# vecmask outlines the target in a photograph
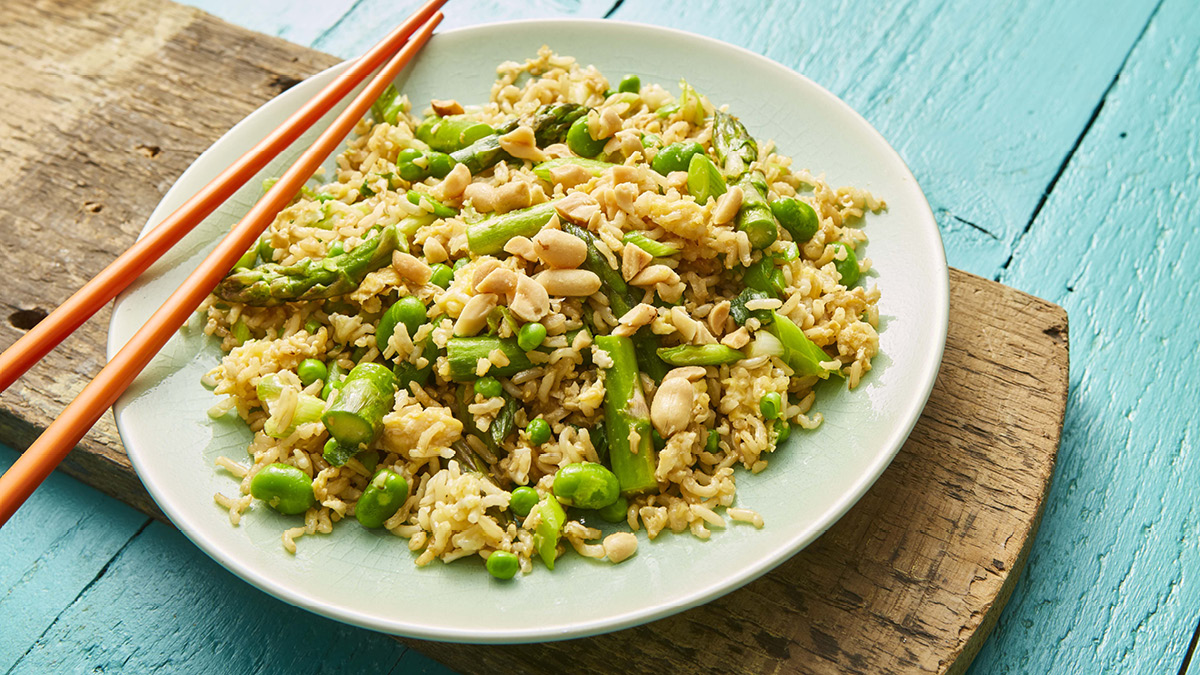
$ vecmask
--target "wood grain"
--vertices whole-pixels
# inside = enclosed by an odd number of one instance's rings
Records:
[[[956,311],[938,384],[924,415],[901,454],[870,493],[817,543],[760,580],[716,602],[647,626],[591,639],[543,645],[490,647],[413,643],[421,650],[463,671],[564,667],[595,672],[608,671],[614,653],[624,653],[640,665],[687,673],[712,666],[729,673],[786,670],[871,672],[956,671],[966,667],[998,614],[1024,560],[1051,473],[1065,405],[1067,376],[1066,313],[1048,303],[968,274],[952,271],[952,305]],[[6,321],[0,331],[1,347],[129,244],[169,183],[228,126],[292,83],[333,62],[331,57],[229,26],[207,15],[157,0],[96,0],[85,3],[7,3],[0,10],[0,86],[15,113],[0,120],[0,176],[5,193],[0,253],[5,269],[26,269],[0,297]],[[102,363],[107,313],[98,317],[0,398],[0,441],[21,448],[28,444]],[[159,517],[130,468],[108,417],[83,442],[63,468],[92,485]]]

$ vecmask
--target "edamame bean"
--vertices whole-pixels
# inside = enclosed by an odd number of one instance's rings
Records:
[[[787,440],[791,432],[790,426],[786,420],[781,418],[776,420],[774,427],[776,432],[776,444],[781,443]]]
[[[408,497],[408,484],[404,477],[388,468],[376,473],[359,499],[355,508],[355,518],[366,528],[379,528],[390,518],[395,515]]]
[[[503,385],[494,377],[486,376],[477,380],[474,384],[474,392],[486,398],[494,398],[500,396],[503,391]]]
[[[298,366],[297,373],[303,386],[306,387],[319,380],[325,380],[328,375],[328,370],[324,363],[316,359],[310,358],[302,361]]]
[[[590,134],[586,115],[578,119],[569,127],[567,135],[567,145],[570,150],[581,157],[594,157],[600,154],[607,142],[607,138],[603,139],[593,139]]]
[[[470,262],[469,258],[464,257],[456,261],[451,269],[456,272],[466,265]]]
[[[526,429],[527,434],[531,443],[535,445],[542,445],[550,440],[552,433],[549,423],[544,419],[539,417],[529,422]]]
[[[834,264],[841,278],[841,282],[845,287],[849,288],[855,285],[858,281],[860,277],[860,271],[856,255],[854,250],[842,242],[836,242],[831,245],[836,248],[845,249],[846,255],[844,260],[837,260],[835,255]]]
[[[777,419],[781,413],[783,404],[781,395],[777,392],[769,392],[764,395],[760,401],[760,411],[765,419],[772,420]]]
[[[641,88],[640,79],[637,75],[627,74],[620,82],[618,88],[618,92],[631,93],[639,93]]]
[[[430,282],[444,289],[448,287],[452,281],[454,276],[454,271],[448,266],[442,263],[438,263],[432,266],[432,273],[430,278]]]
[[[413,162],[423,156],[423,152],[414,148],[406,148],[398,153],[396,165],[401,178],[411,183],[421,180],[428,175],[426,168],[419,166]]]
[[[488,572],[495,578],[505,580],[512,579],[519,570],[520,566],[519,560],[517,556],[510,552],[497,550],[490,554],[485,565]]]
[[[619,496],[613,503],[597,510],[597,514],[606,521],[612,523],[618,523],[626,520],[629,506],[628,499],[623,496]]]
[[[514,489],[511,494],[510,501],[510,509],[518,516],[523,518],[527,516],[534,506],[540,501],[540,497],[536,489],[526,486],[522,486]]]
[[[262,468],[251,480],[250,489],[252,496],[265,502],[268,506],[285,515],[293,515],[303,513],[316,504],[311,480],[300,468],[280,463],[274,463]]]
[[[397,325],[402,323],[406,326],[410,339],[414,336],[418,328],[426,321],[426,310],[424,304],[414,296],[405,296],[389,307],[380,319],[376,329],[376,345],[381,352],[385,351]]]
[[[791,234],[794,241],[802,243],[810,240],[815,234],[819,226],[819,220],[815,211],[807,202],[791,197],[782,197],[770,203],[771,211],[781,225]]]
[[[454,159],[444,152],[432,151],[426,154],[427,162],[427,169],[430,175],[436,178],[445,178],[454,167],[456,163]]]
[[[662,148],[655,156],[651,164],[653,170],[664,176],[674,171],[687,171],[692,156],[698,153],[704,154],[703,147],[697,142],[677,142]]]
[[[553,483],[553,492],[556,497],[580,508],[591,509],[600,509],[610,505],[620,497],[620,486],[617,478],[608,468],[596,463],[585,462],[569,464],[557,470]]]
[[[523,325],[518,332],[518,345],[522,350],[527,352],[532,351],[541,345],[547,337],[547,330],[544,325],[538,322],[531,322]]]

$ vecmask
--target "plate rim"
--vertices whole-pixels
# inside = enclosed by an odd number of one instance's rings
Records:
[[[507,644],[563,640],[606,633],[654,621],[713,600],[740,589],[793,557],[820,537],[854,506],[886,470],[912,432],[932,393],[943,358],[949,320],[949,271],[941,232],[923,190],[901,155],[871,123],[833,92],[799,72],[751,50],[711,37],[678,29],[642,23],[598,18],[544,18],[492,22],[439,31],[436,35],[463,34],[526,26],[621,29],[666,33],[714,47],[733,50],[784,77],[797,78],[826,95],[842,115],[850,118],[892,157],[903,172],[898,178],[910,181],[920,198],[921,211],[914,219],[928,222],[937,245],[936,260],[940,273],[932,275],[937,288],[927,289],[929,296],[936,301],[932,321],[938,338],[923,356],[922,382],[918,394],[882,445],[887,448],[859,473],[858,479],[814,520],[814,524],[777,548],[774,554],[740,569],[738,573],[668,602],[656,603],[601,619],[572,624],[568,630],[494,629],[487,631],[431,629],[401,620],[386,621],[313,598],[266,575],[226,553],[222,544],[189,527],[184,509],[176,510],[158,485],[145,480],[146,471],[136,450],[131,451],[123,415],[114,414],[120,437],[138,477],[172,524],[216,563],[258,589],[286,603],[341,622],[394,635],[461,643]],[[190,164],[163,196],[139,234],[140,239],[169,213],[165,199],[226,137],[248,125],[267,108],[277,104],[293,90],[289,89],[259,106],[221,135]],[[348,59],[305,78],[301,84],[317,79],[333,77],[351,63]],[[114,309],[105,344],[109,360],[122,346],[114,336],[113,323],[118,312]],[[118,306],[124,299],[124,294],[117,299]]]

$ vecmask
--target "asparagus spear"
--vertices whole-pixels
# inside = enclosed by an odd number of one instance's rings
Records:
[[[660,348],[657,353],[664,361],[674,366],[706,366],[733,363],[745,358],[742,352],[725,345],[714,344],[706,345],[683,345],[667,348]]]
[[[633,341],[624,337],[605,335],[594,338],[596,346],[606,351],[612,362],[605,375],[605,430],[611,467],[620,484],[622,494],[629,495],[658,491],[658,485],[654,475],[657,459],[652,442],[649,410],[640,383]],[[638,438],[637,447],[631,447],[630,431],[635,431]]]
[[[598,177],[606,170],[617,165],[612,163],[580,157],[562,157],[540,163],[534,167],[533,173],[546,182],[552,182],[551,170],[560,166],[571,165],[579,166],[586,170],[594,177]]]
[[[486,359],[493,350],[500,349],[510,361],[509,365],[501,367],[493,365],[488,373],[494,377],[509,376],[529,368],[533,365],[519,345],[516,338],[485,337],[460,337],[450,338],[446,346],[446,353],[449,364],[451,380],[458,382],[472,381],[478,378],[476,370],[479,359]]]
[[[350,448],[361,449],[375,440],[382,428],[382,417],[393,408],[395,392],[394,377],[391,370],[379,364],[367,362],[355,366],[347,376],[336,399],[321,418],[333,438],[340,444]]]
[[[372,237],[363,242],[351,252],[320,260],[307,258],[288,266],[272,263],[267,263],[251,269],[238,269],[231,272],[215,288],[214,293],[224,300],[258,306],[271,306],[293,301],[335,297],[355,290],[368,273],[390,263],[393,251],[398,247],[398,236],[395,226],[388,226]]]
[[[504,440],[511,434],[515,426],[515,413],[520,404],[517,400],[506,393],[502,394],[505,402],[486,432],[480,431],[476,425],[470,421],[472,417],[467,407],[473,402],[475,394],[472,384],[461,384],[458,390],[455,402],[457,406],[456,414],[462,422],[466,432],[476,436],[485,443],[494,455],[498,455],[499,449]]]
[[[587,257],[582,266],[599,276],[615,316],[620,317],[639,303],[618,271],[611,268],[596,246],[594,236],[587,230],[570,223],[563,223],[563,230],[583,240],[587,246]],[[656,381],[661,381],[669,368],[656,353],[660,343],[646,326],[634,335],[633,340],[638,365]]]
[[[555,199],[534,206],[489,217],[472,224],[467,230],[468,245],[472,253],[478,255],[489,255],[499,253],[510,239],[519,236],[531,237],[536,234],[548,223],[555,213]]]
[[[587,113],[587,108],[578,104],[561,103],[539,107],[530,122],[539,148],[564,140],[571,123]],[[497,129],[495,133],[482,137],[465,147],[450,153],[451,158],[457,163],[466,165],[473,175],[479,173],[503,160],[513,159],[500,147],[499,138],[517,127],[519,122],[515,120]]]
[[[718,158],[723,163],[725,175],[743,190],[743,201],[737,217],[738,230],[746,232],[752,246],[759,249],[769,247],[778,238],[778,226],[766,199],[765,178],[761,172],[749,170],[751,165],[756,159],[758,154],[757,145],[744,126],[735,117],[717,110],[714,114],[713,133],[713,146]]]

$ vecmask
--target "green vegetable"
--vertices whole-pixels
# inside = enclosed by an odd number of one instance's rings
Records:
[[[776,443],[782,443],[790,436],[791,430],[790,426],[785,419],[777,419],[775,422],[774,427],[776,434]]]
[[[658,151],[651,163],[651,169],[664,176],[674,171],[687,171],[693,156],[698,154],[703,155],[705,150],[698,142],[675,142]]]
[[[607,353],[612,363],[605,373],[606,394],[604,403],[606,436],[611,467],[619,482],[622,494],[628,495],[659,491],[654,474],[658,461],[652,444],[649,411],[640,382],[633,341],[629,338],[607,335],[595,336],[595,345]],[[639,440],[636,448],[630,445],[630,431],[635,431]]]
[[[656,111],[656,116],[661,119],[664,119],[672,115],[680,110],[680,105],[676,103],[663,106]]]
[[[248,250],[238,259],[233,266],[233,269],[243,269],[253,267],[258,257],[258,244],[256,244]]]
[[[533,509],[540,517],[534,529],[534,546],[543,561],[549,569],[553,570],[557,552],[556,547],[562,532],[562,528],[566,521],[566,514],[561,504],[554,497],[540,501]]]
[[[485,566],[490,575],[498,579],[505,580],[511,579],[516,575],[520,568],[519,558],[514,554],[509,551],[498,550],[491,553],[487,559]]]
[[[304,326],[306,332],[311,335],[314,335],[320,330],[321,326],[320,322],[313,318],[308,319]]]
[[[334,241],[328,248],[326,257],[330,258],[342,255],[344,252],[344,244],[340,241]]]
[[[319,380],[325,380],[328,375],[328,370],[324,363],[317,359],[310,358],[302,361],[298,366],[297,373],[302,384],[306,387]]]
[[[501,252],[509,240],[518,236],[533,237],[544,227],[556,213],[556,199],[527,208],[491,216],[468,226],[467,231],[468,246],[474,255],[489,255]]]
[[[430,146],[433,150],[448,153],[463,149],[481,139],[497,133],[495,129],[466,115],[452,115],[444,117],[427,117],[417,128],[416,137]]]
[[[469,264],[470,260],[467,256],[459,259],[455,261],[452,267],[453,271],[456,272],[463,267]]]
[[[360,185],[358,191],[361,196],[365,198],[369,198],[375,196],[376,192],[370,188],[365,179]]]
[[[419,298],[412,296],[404,296],[399,299],[386,310],[378,322],[375,335],[377,348],[382,352],[386,351],[388,343],[395,331],[395,327],[399,324],[404,324],[411,339],[426,319],[426,308]]]
[[[802,243],[809,241],[815,234],[819,227],[819,220],[814,208],[805,201],[791,197],[782,197],[770,203],[771,211],[780,224],[790,233],[794,241]]]
[[[516,338],[478,337],[451,337],[446,346],[446,354],[449,365],[451,380],[459,382],[473,381],[477,378],[476,371],[479,358],[486,359],[492,350],[500,349],[510,361],[509,365],[501,367],[493,365],[488,372],[495,376],[507,377],[529,368],[533,365],[519,345]]]
[[[410,183],[419,181],[428,176],[428,172],[427,168],[415,163],[415,160],[421,159],[424,155],[420,150],[413,148],[407,148],[402,150],[398,154],[396,164],[400,177]]]
[[[544,147],[564,140],[572,123],[586,114],[587,110],[584,106],[570,103],[559,103],[540,107],[527,123],[533,129],[538,147]],[[499,137],[517,128],[519,121],[514,120],[492,134],[479,139],[464,148],[450,153],[451,158],[457,163],[466,165],[473,175],[481,172],[503,160],[513,159],[500,146]]]
[[[483,441],[493,453],[498,453],[501,445],[515,427],[515,415],[520,402],[502,391],[500,395],[504,400],[503,406],[498,412],[486,431],[481,431],[475,424],[465,423],[464,431],[473,435]],[[462,383],[458,389],[454,402],[458,418],[465,421],[472,419],[469,407],[474,400],[475,388]],[[486,467],[486,463],[481,466]]]
[[[259,240],[257,248],[258,258],[265,263],[269,263],[273,261],[274,253],[275,250],[272,245],[270,232],[266,232]]]
[[[448,287],[453,280],[454,272],[448,265],[438,263],[432,266],[432,273],[429,282],[444,289]]]
[[[731,302],[730,315],[739,326],[745,324],[749,318],[753,317],[759,320],[760,325],[765,325],[771,322],[772,318],[771,311],[766,309],[752,310],[747,309],[746,303],[753,300],[770,298],[771,294],[753,288],[747,287]]]
[[[393,407],[395,392],[395,379],[391,370],[381,365],[369,362],[356,365],[347,376],[337,397],[321,418],[330,433],[340,444],[354,448],[361,449],[375,440],[382,429],[382,419]]]
[[[552,433],[549,423],[544,419],[540,417],[530,421],[525,429],[531,443],[535,445],[541,445],[547,442],[551,439]]]
[[[819,364],[832,360],[822,349],[809,339],[799,327],[788,318],[772,311],[772,321],[767,331],[759,331],[750,346],[748,356],[753,357],[763,354],[778,356],[799,376],[815,375],[824,379],[831,373]]]
[[[837,260],[836,253],[834,261],[835,267],[841,278],[841,282],[845,287],[849,288],[855,285],[858,281],[860,277],[860,270],[858,264],[857,257],[854,250],[842,242],[836,242],[830,245],[836,249],[844,250],[846,254],[844,260]]]
[[[389,469],[385,469],[376,473],[360,497],[355,507],[355,517],[365,528],[382,528],[384,523],[398,512],[408,497],[409,485],[403,476]]]
[[[342,466],[358,452],[358,448],[345,446],[339,443],[334,438],[328,439],[323,448],[323,457],[330,465],[337,466]]]
[[[438,218],[449,218],[458,215],[458,211],[443,204],[429,195],[412,190],[406,192],[406,197],[409,202],[415,205],[421,206]]]
[[[422,385],[426,384],[432,372],[434,363],[437,357],[437,348],[431,335],[422,342],[422,356],[430,362],[422,368],[418,368],[415,364],[407,360],[394,362],[392,370],[397,387],[407,389],[412,382]]]
[[[230,328],[230,332],[239,347],[251,339],[251,334],[249,328],[240,317]]]
[[[705,447],[705,451],[711,454],[714,454],[720,451],[719,441],[720,443],[720,435],[718,431],[714,429],[708,431]]]
[[[371,109],[372,115],[377,122],[384,122],[393,125],[397,124],[399,115],[403,110],[406,102],[393,85],[389,85],[372,105]]]
[[[521,486],[514,489],[511,494],[509,506],[513,513],[520,517],[524,518],[541,499],[536,489],[526,486]]]
[[[618,523],[626,520],[629,506],[628,498],[618,495],[617,499],[610,504],[597,510],[597,514],[606,521],[612,523]]]
[[[743,276],[742,282],[746,287],[765,292],[777,298],[784,298],[786,290],[786,282],[781,270],[774,265],[774,256],[764,253],[760,259],[747,267]]]
[[[292,434],[298,426],[320,420],[326,403],[321,399],[311,395],[299,393],[289,424],[286,428],[279,428],[278,419],[273,415],[267,419],[263,426],[263,432],[273,438],[286,438]],[[279,395],[280,387],[274,375],[267,375],[260,380],[257,390],[260,400],[265,402],[273,399]]]
[[[622,240],[626,244],[634,244],[656,258],[669,257],[678,254],[679,250],[674,246],[654,240],[639,232],[635,231],[625,233]]]
[[[368,273],[390,263],[399,241],[396,226],[388,226],[363,242],[351,252],[336,257],[319,260],[307,258],[288,266],[271,263],[264,264],[252,269],[234,270],[220,282],[213,293],[224,300],[258,306],[273,306],[292,301],[335,297],[351,292],[356,289]]]
[[[594,157],[600,154],[607,143],[608,138],[594,139],[590,134],[587,116],[584,115],[573,122],[569,129],[566,137],[568,148],[574,153],[582,157]]]
[[[251,479],[250,486],[251,496],[266,502],[268,506],[285,515],[293,515],[303,513],[317,504],[313,491],[311,479],[299,468],[281,463],[275,463],[265,466]]]
[[[612,163],[581,157],[563,157],[545,161],[535,166],[533,172],[541,179],[549,183],[553,183],[551,170],[558,167],[568,165],[574,165],[582,167],[595,177],[600,175],[606,170],[617,165]]]
[[[517,338],[519,347],[523,350],[527,352],[535,350],[543,343],[547,336],[547,330],[545,326],[538,322],[531,322],[524,325],[520,328]]]
[[[328,401],[330,396],[335,392],[340,390],[344,381],[345,373],[339,364],[338,359],[334,358],[327,361],[327,377],[324,382],[321,398]]]
[[[760,401],[760,411],[764,418],[770,420],[777,419],[781,413],[783,404],[781,395],[777,392],[769,392],[764,395]]]
[[[695,199],[697,204],[705,204],[710,197],[715,199],[726,192],[727,188],[722,174],[713,162],[705,154],[697,153],[692,156],[687,167],[688,177],[687,181],[688,191]]]
[[[475,393],[486,398],[492,398],[500,396],[504,392],[501,382],[494,377],[486,376],[475,382],[473,388]]]
[[[627,74],[620,82],[618,86],[618,92],[635,93],[639,93],[641,86],[640,79],[637,75]]]
[[[672,366],[713,366],[737,362],[745,358],[744,354],[740,351],[724,345],[716,344],[709,344],[705,345],[681,345],[657,350],[659,357]]]
[[[430,151],[426,156],[426,166],[431,176],[441,179],[446,177],[453,169],[456,163],[448,154],[436,151]]]
[[[599,509],[610,505],[616,501],[620,495],[620,485],[615,475],[607,468],[597,463],[583,462],[568,464],[559,468],[555,475],[553,486],[553,494],[566,504],[586,509]]]
[[[771,209],[767,204],[765,178],[760,172],[750,170],[751,164],[757,159],[758,151],[756,143],[742,124],[735,117],[717,110],[714,115],[712,143],[716,154],[723,165],[724,174],[743,189],[743,201],[737,217],[738,230],[745,231],[753,248],[761,249],[770,246],[778,237],[778,227]]]

